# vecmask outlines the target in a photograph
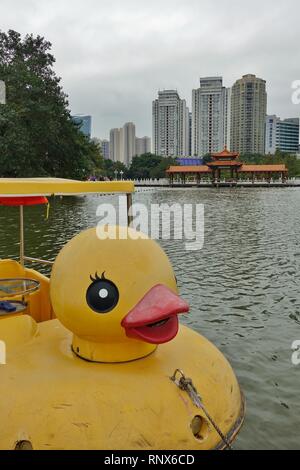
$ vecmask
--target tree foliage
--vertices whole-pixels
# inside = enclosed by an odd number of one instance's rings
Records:
[[[129,176],[129,171],[127,167],[121,162],[115,162],[109,159],[105,159],[104,161],[103,172],[104,175],[111,179],[119,178],[121,177],[121,171],[123,172],[122,177],[124,178],[128,178]],[[117,171],[118,173],[115,172]]]
[[[10,30],[6,33],[0,31],[0,79],[5,80],[7,93],[7,105],[0,105],[0,158],[1,164],[0,175],[8,177],[51,176],[84,178],[96,168],[100,167],[103,163],[99,146],[83,135],[76,124],[72,121],[68,107],[67,97],[60,84],[60,78],[56,76],[53,66],[56,61],[50,51],[52,45],[41,36],[28,35],[23,39],[18,32]]]
[[[206,153],[208,154],[204,155],[203,159],[201,160],[203,160],[203,164],[206,164],[212,161],[212,157],[210,153]]]
[[[166,170],[168,169],[170,165],[176,165],[178,161],[174,158],[160,156],[149,153],[138,156],[133,157],[132,162],[129,169],[129,176],[134,179],[164,178]]]

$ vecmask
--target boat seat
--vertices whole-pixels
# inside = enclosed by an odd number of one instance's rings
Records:
[[[22,312],[18,313],[31,315],[35,320],[37,322],[41,322],[53,319],[55,316],[51,306],[49,292],[49,278],[32,269],[25,268],[17,261],[9,259],[0,259],[0,278],[28,278],[36,280],[40,283],[40,288],[38,292],[34,292],[29,294],[30,301],[27,308]],[[22,300],[22,296],[15,296],[14,301]],[[13,312],[9,315],[15,315],[19,312]],[[0,316],[0,320],[6,316]]]
[[[25,277],[25,271],[24,267],[21,266],[20,263],[14,260],[8,259],[0,259],[0,278],[16,278]]]

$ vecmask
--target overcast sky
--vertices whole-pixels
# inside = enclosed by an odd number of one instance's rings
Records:
[[[42,35],[53,43],[53,52],[56,58],[56,70],[68,95],[72,113],[92,114],[93,120],[93,135],[102,138],[108,137],[109,128],[122,126],[125,121],[135,121],[138,136],[151,135],[151,104],[159,89],[176,88],[181,96],[191,106],[191,90],[198,87],[200,76],[222,75],[225,86],[231,86],[236,79],[247,73],[253,73],[267,81],[268,101],[268,112],[283,117],[296,117],[300,115],[300,105],[293,105],[291,99],[291,82],[300,79],[300,30],[299,26],[300,0],[252,0],[245,2],[238,0],[0,0],[0,30],[15,29],[23,34],[30,33]]]

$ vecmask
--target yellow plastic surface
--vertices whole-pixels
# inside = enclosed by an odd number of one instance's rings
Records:
[[[243,399],[233,370],[221,352],[201,335],[181,325],[178,334],[171,342],[157,346],[127,337],[120,322],[152,287],[161,284],[176,293],[177,287],[172,267],[166,255],[155,241],[147,239],[136,239],[137,232],[124,227],[127,239],[101,239],[108,227],[101,227],[97,234],[95,229],[86,230],[67,243],[55,261],[50,282],[50,291],[54,311],[59,319],[37,323],[30,315],[11,315],[0,320],[0,340],[7,344],[7,365],[0,365],[0,449],[14,449],[18,441],[29,441],[34,449],[146,449],[150,450],[163,449],[211,449],[224,447],[219,435],[208,421],[203,411],[195,406],[186,392],[181,390],[170,379],[176,369],[181,369],[187,377],[191,378],[208,412],[229,440],[233,440],[241,427],[244,415]],[[108,314],[95,313],[87,304],[86,293],[96,273],[113,282],[119,291],[119,301]],[[44,292],[34,310],[38,321],[50,314],[46,280]],[[20,272],[20,264],[7,260],[0,263],[0,274]],[[195,418],[201,425],[195,436]]]
[[[130,193],[134,192],[134,183],[130,181],[116,181],[100,182],[80,181],[64,179],[54,178],[0,178],[0,197],[7,196],[47,196],[56,195],[60,196],[106,193]]]
[[[164,252],[156,242],[150,239],[134,239],[136,235],[135,231],[126,227],[121,228],[128,239],[119,239],[120,233],[117,227],[116,231],[117,239],[110,239],[100,240],[97,235],[104,236],[106,228],[100,226],[98,235],[95,228],[85,230],[68,242],[61,251],[55,261],[51,275],[50,292],[53,310],[64,326],[74,333],[73,347],[75,352],[79,348],[79,355],[85,359],[103,362],[115,362],[131,360],[145,356],[153,351],[156,346],[139,340],[132,339],[127,337],[121,322],[126,315],[144,296],[155,285],[162,284],[177,292],[176,282],[173,270],[168,258]],[[99,314],[90,309],[86,301],[86,292],[91,283],[90,276],[95,276],[96,271],[100,277],[105,272],[105,277],[117,286],[120,294],[119,302],[112,312],[105,314]]]
[[[71,334],[56,320],[40,323],[37,331],[32,326],[32,321],[23,316],[2,321],[6,328],[0,323],[0,337],[8,342],[7,365],[0,367],[0,412],[1,422],[0,449],[13,449],[17,441],[29,440],[35,449],[211,449],[220,445],[220,437],[207,422],[203,412],[194,406],[186,393],[180,390],[169,378],[177,368],[181,368],[187,376],[191,377],[209,412],[224,433],[235,435],[241,426],[244,411],[239,387],[233,371],[224,356],[206,339],[188,328],[181,326],[179,334],[173,341],[158,347],[154,353],[145,358],[130,362],[117,364],[102,364],[83,361],[71,351]],[[191,427],[192,419],[198,415],[204,419],[199,438],[194,437]],[[18,335],[18,344],[10,344],[16,331],[23,331],[23,336]],[[19,329],[17,322],[23,322]]]

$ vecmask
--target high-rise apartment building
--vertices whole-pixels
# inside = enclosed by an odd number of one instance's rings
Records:
[[[200,79],[200,88],[193,90],[192,95],[192,156],[199,156],[219,152],[223,149],[226,144],[229,148],[228,133],[228,129],[230,126],[229,112],[230,104],[229,103],[230,91],[224,87],[222,77],[206,77]]]
[[[131,122],[129,122],[124,124],[123,129],[123,152],[124,154],[123,159],[125,166],[129,166],[132,160],[133,156],[137,155],[136,154],[136,134],[135,125]]]
[[[249,153],[255,153],[264,154],[265,150],[265,123],[267,104],[266,81],[249,74],[236,81],[232,88],[231,105],[231,150],[242,154]]]
[[[156,155],[161,155],[165,157],[172,156],[170,157],[185,156],[189,154],[189,136],[188,127],[189,111],[185,100],[182,100],[176,90],[166,90],[158,92],[158,99],[154,100],[152,105],[153,131],[153,150]]]
[[[109,140],[106,139],[102,139],[100,142],[101,147],[102,155],[104,158],[105,159],[109,159],[110,157],[110,144]]]
[[[189,136],[188,147],[188,156],[192,156],[192,112],[189,112],[189,123],[188,132]]]
[[[231,88],[226,88],[225,91],[224,113],[224,147],[225,145],[229,151],[231,148]]]
[[[151,152],[151,138],[146,136],[145,136],[141,138],[136,138],[136,155],[139,156]]]
[[[290,118],[282,120],[275,115],[268,115],[266,118],[265,145],[265,154],[275,154],[276,150],[278,149],[284,152],[292,154],[297,154],[299,149],[299,118]]]
[[[133,122],[129,122],[124,124],[123,128],[117,128],[111,129],[110,134],[110,159],[114,161],[119,161],[123,163],[127,166],[129,166],[131,162],[133,157],[136,153],[136,143],[135,126]]]
[[[123,129],[115,128],[110,130],[110,159],[116,162],[119,161],[124,163],[123,141]]]

